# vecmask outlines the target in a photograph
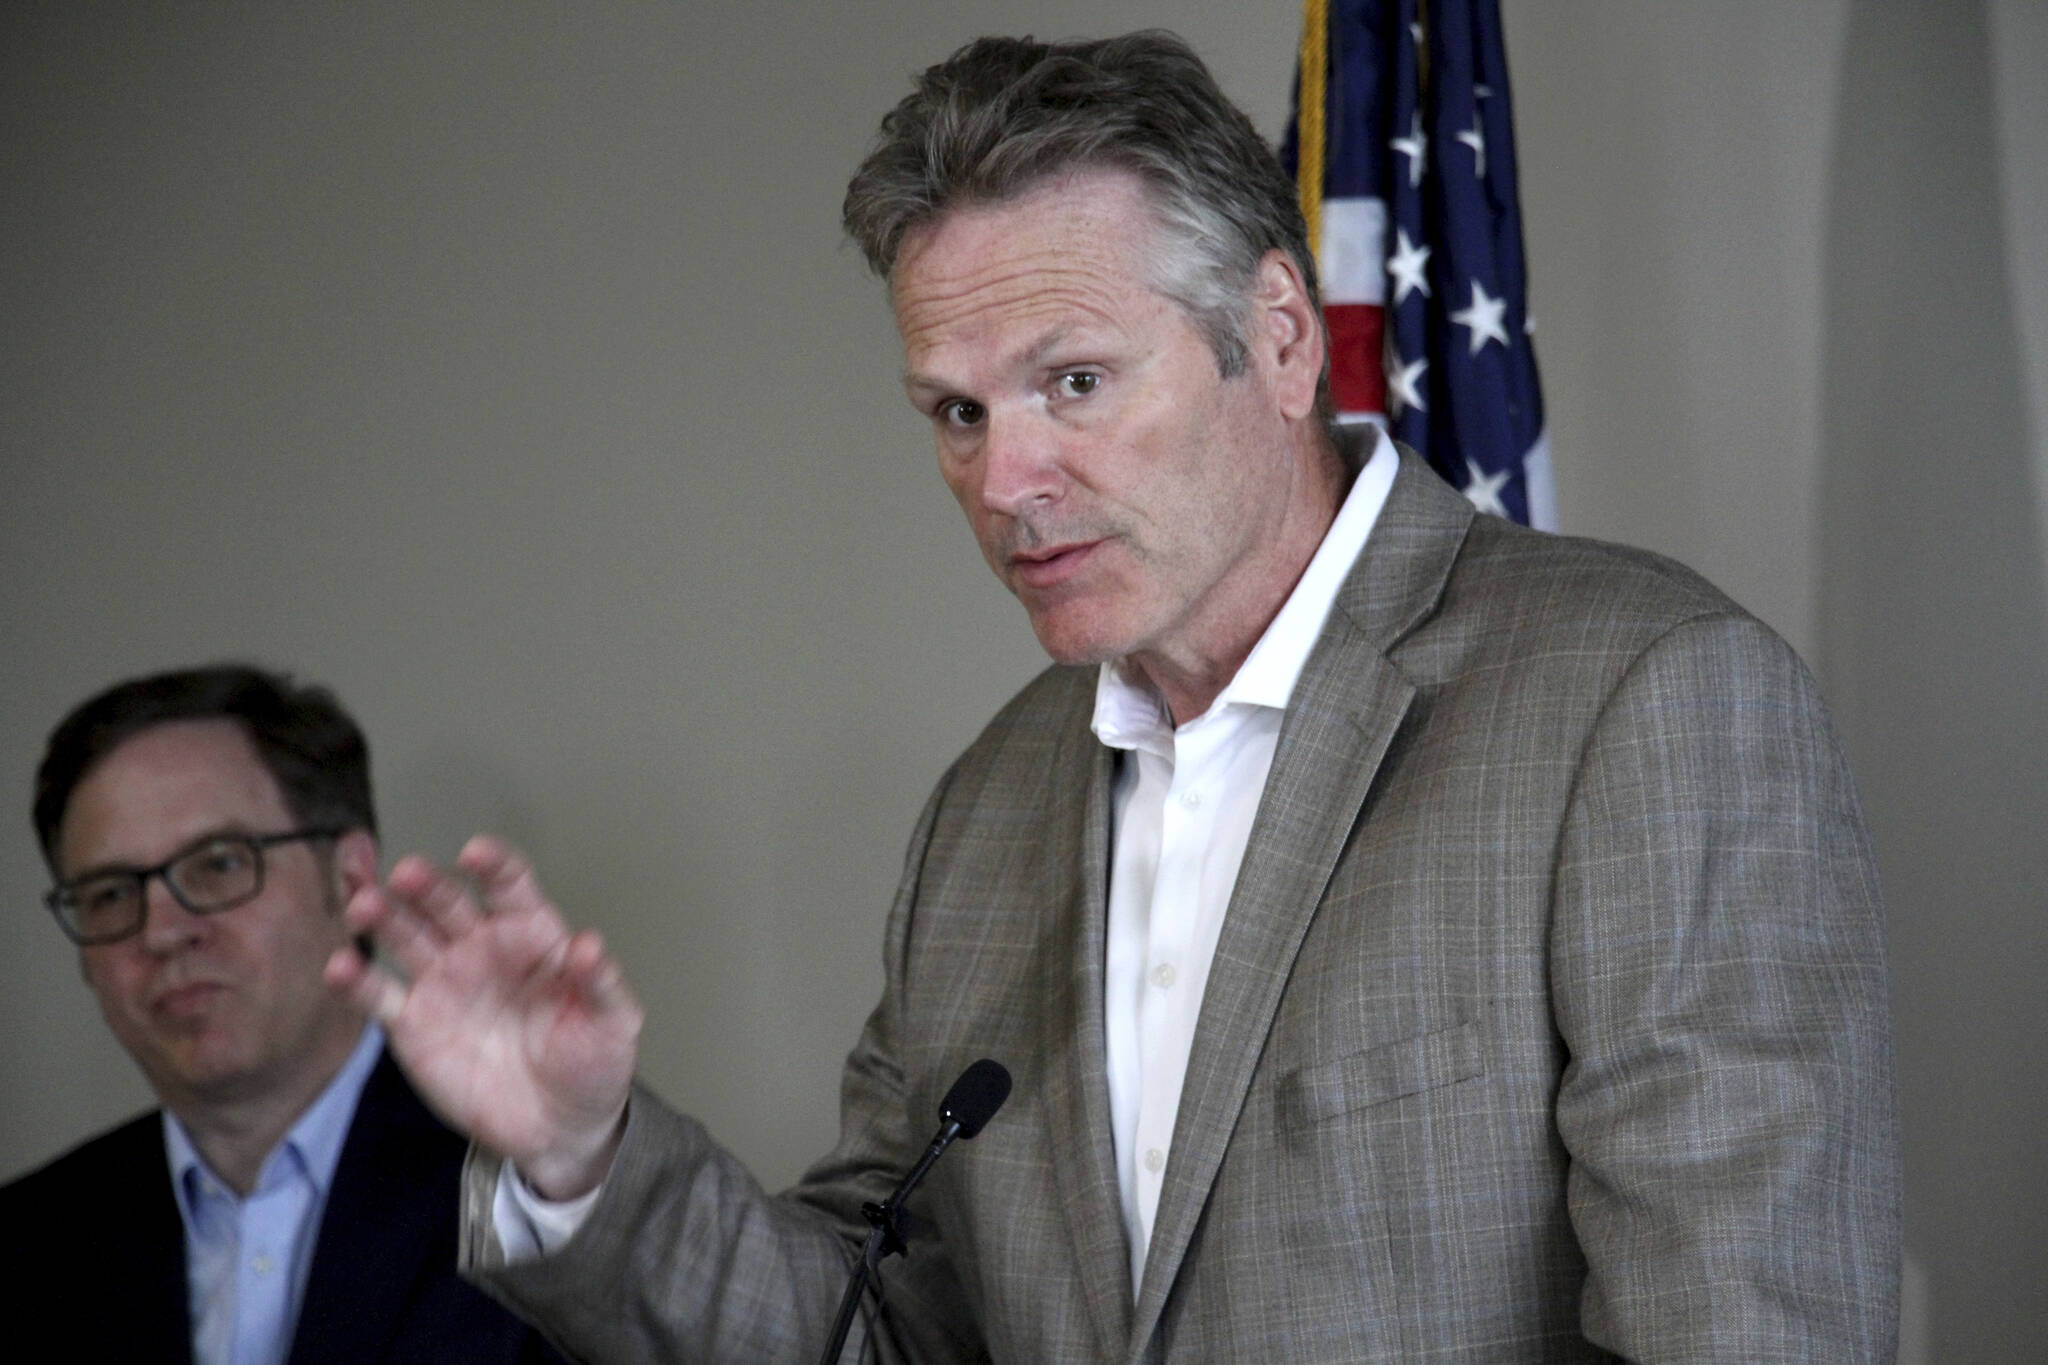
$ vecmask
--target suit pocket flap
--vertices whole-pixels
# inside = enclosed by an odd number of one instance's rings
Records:
[[[1390,1044],[1378,1045],[1294,1071],[1281,1080],[1279,1090],[1281,1113],[1294,1125],[1312,1124],[1352,1110],[1396,1099],[1484,1074],[1485,1069],[1477,1026],[1467,1022]]]

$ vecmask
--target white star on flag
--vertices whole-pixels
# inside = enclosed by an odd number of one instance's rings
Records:
[[[1485,147],[1484,134],[1475,108],[1473,126],[1454,135],[1457,141],[1472,148],[1476,159],[1476,177],[1483,181],[1486,175]]]
[[[1409,159],[1410,186],[1420,186],[1426,158],[1427,136],[1421,128],[1419,114],[1411,119],[1411,134],[1407,137],[1397,137],[1390,140],[1390,148]]]
[[[1470,329],[1470,354],[1476,357],[1488,340],[1495,341],[1506,347],[1507,337],[1503,324],[1506,305],[1505,299],[1497,299],[1489,296],[1476,278],[1472,283],[1472,302],[1469,307],[1450,314],[1450,321]]]
[[[1466,463],[1470,480],[1462,492],[1479,512],[1507,518],[1509,514],[1499,495],[1511,475],[1512,469],[1505,467],[1490,475],[1475,462],[1467,458]]]
[[[1427,361],[1421,358],[1404,364],[1389,344],[1386,355],[1385,371],[1389,416],[1398,418],[1403,412],[1411,409],[1418,412],[1428,411],[1421,393],[1421,380],[1427,369]]]
[[[1431,248],[1414,244],[1404,229],[1397,229],[1397,252],[1386,261],[1386,268],[1395,285],[1394,302],[1397,306],[1406,299],[1411,292],[1418,291],[1427,298],[1431,293],[1424,273],[1431,253]]]

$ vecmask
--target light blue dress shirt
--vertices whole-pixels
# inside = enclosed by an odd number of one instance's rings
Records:
[[[288,1356],[326,1199],[360,1095],[384,1045],[381,1030],[371,1023],[335,1077],[265,1159],[250,1195],[240,1198],[208,1167],[182,1123],[166,1109],[163,1116],[166,1152],[184,1228],[194,1365],[282,1365]]]

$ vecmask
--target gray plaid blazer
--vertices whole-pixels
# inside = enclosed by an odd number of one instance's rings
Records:
[[[589,1224],[554,1258],[506,1268],[488,1229],[493,1161],[472,1159],[464,1260],[482,1282],[589,1360],[812,1360],[864,1229],[858,1205],[883,1196],[926,1144],[942,1092],[971,1059],[996,1057],[1015,1074],[1014,1096],[978,1139],[948,1154],[917,1199],[912,1253],[886,1265],[887,1307],[872,1325],[882,1358],[917,1361],[1853,1361],[1890,1359],[1896,1335],[1899,1170],[1878,884],[1852,785],[1810,676],[1780,639],[1687,571],[1642,552],[1535,533],[1484,517],[1406,454],[1392,494],[1328,621],[1291,703],[1208,983],[1142,1284],[1131,1285],[1110,1142],[1101,997],[1113,755],[1090,734],[1094,671],[1053,667],[1026,687],[944,777],[917,826],[886,936],[886,991],[847,1061],[840,1144],[785,1195],[769,1197],[693,1123],[638,1093],[623,1152]]]

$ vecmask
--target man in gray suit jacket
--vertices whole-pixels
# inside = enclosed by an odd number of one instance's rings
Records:
[[[1008,1108],[934,1172],[870,1333],[885,1358],[913,1360],[1884,1360],[1895,1345],[1898,1174],[1878,889],[1854,793],[1810,677],[1782,641],[1691,574],[1645,553],[1533,533],[1478,514],[1411,457],[1331,430],[1313,262],[1287,177],[1189,51],[1156,34],[1081,45],[983,40],[923,75],[851,185],[846,222],[893,293],[911,401],[933,421],[942,473],[1053,661],[940,780],[913,838],[887,934],[887,988],[845,1068],[841,1143],[789,1193],[769,1197],[693,1123],[630,1084],[640,1010],[595,936],[569,933],[516,852],[481,838],[459,860],[478,886],[412,859],[349,906],[407,970],[402,980],[341,951],[328,976],[380,1017],[418,1085],[475,1137],[462,1229],[468,1271],[588,1358],[806,1359],[818,1349],[873,1201],[918,1157],[947,1084],[974,1057],[1000,1058],[1017,1078]]]

